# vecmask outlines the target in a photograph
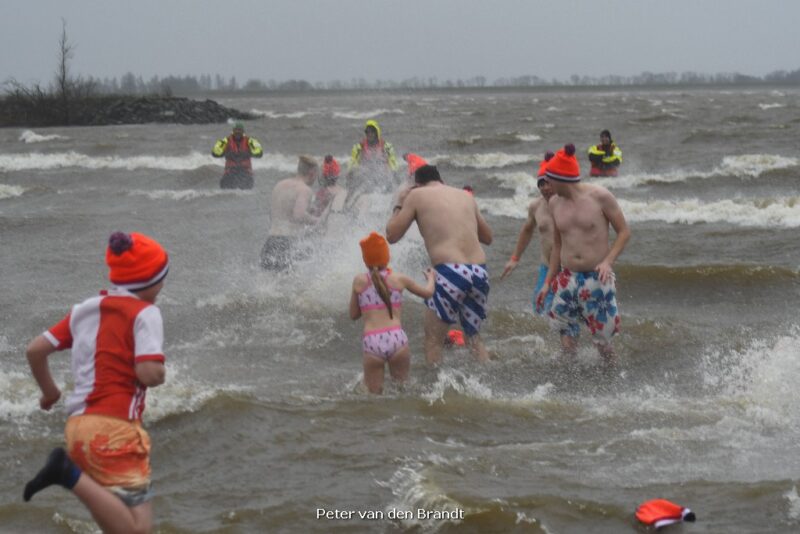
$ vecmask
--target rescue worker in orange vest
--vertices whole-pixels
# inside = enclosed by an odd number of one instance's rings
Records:
[[[235,122],[232,134],[225,138],[217,141],[212,149],[212,156],[219,158],[225,157],[225,170],[219,186],[223,189],[252,189],[254,184],[251,161],[251,157],[260,158],[264,154],[260,142],[254,138],[244,135],[244,125],[240,122]]]
[[[618,168],[622,161],[622,150],[613,142],[609,130],[603,130],[600,135],[601,144],[591,146],[588,151],[588,155],[591,165],[590,175],[595,177],[600,176],[617,176]]]

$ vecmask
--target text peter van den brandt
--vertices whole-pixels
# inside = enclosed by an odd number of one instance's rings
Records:
[[[388,510],[354,510],[332,509],[316,508],[316,519],[337,520],[416,520],[464,520],[464,510],[459,508],[451,510],[431,510],[419,508],[415,510],[405,510],[393,508]]]

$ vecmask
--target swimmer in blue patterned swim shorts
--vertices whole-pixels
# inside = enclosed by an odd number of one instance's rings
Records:
[[[401,193],[386,228],[388,242],[394,243],[401,239],[412,223],[416,221],[430,259],[436,270],[435,294],[426,301],[427,307],[425,318],[425,350],[427,363],[438,364],[442,359],[443,342],[450,324],[459,322],[464,330],[467,345],[478,361],[487,361],[489,357],[479,333],[482,324],[485,319],[489,286],[485,252],[480,244],[490,245],[493,233],[479,211],[474,195],[461,189],[445,185],[435,166],[425,165],[415,171],[415,186]]]

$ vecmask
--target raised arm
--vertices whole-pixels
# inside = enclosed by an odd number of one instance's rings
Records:
[[[435,290],[435,271],[431,268],[427,268],[424,273],[426,278],[426,285],[422,286],[411,278],[403,274],[398,274],[398,277],[406,290],[407,289],[412,293],[424,299],[432,298]]]
[[[405,194],[401,193],[398,198],[398,204],[393,207],[392,215],[387,223],[386,230],[386,235],[387,241],[391,244],[398,242],[404,235],[416,217],[415,198],[413,189]]]
[[[362,313],[358,302],[357,277],[354,281],[351,291],[351,296],[349,304],[349,315],[352,320],[356,320],[360,318]]]

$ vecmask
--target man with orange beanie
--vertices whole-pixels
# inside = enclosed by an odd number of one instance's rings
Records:
[[[555,293],[549,313],[551,326],[560,332],[563,350],[568,353],[575,353],[580,324],[585,324],[589,329],[600,354],[611,364],[614,356],[612,337],[619,331],[620,319],[616,298],[615,277],[612,266],[630,238],[630,231],[623,213],[615,197],[606,189],[598,185],[580,183],[580,169],[576,159],[574,145],[568,144],[551,159],[546,168],[546,178],[552,185],[555,195],[550,199],[549,204],[555,226],[548,271],[544,285],[537,296],[537,305],[542,305],[548,291]],[[613,246],[609,246],[609,227],[613,227],[617,235]]]
[[[536,306],[536,297],[543,286],[548,270],[550,254],[552,250],[554,226],[548,203],[553,194],[552,186],[545,177],[547,163],[555,156],[553,152],[547,151],[544,158],[540,164],[537,177],[537,187],[541,195],[529,203],[527,219],[520,230],[515,248],[501,275],[502,280],[513,272],[532,238],[534,231],[538,227],[540,239],[540,263],[538,276],[532,299],[534,313],[540,315],[546,314],[549,310],[553,295],[551,291],[548,295],[542,307]]]
[[[150,483],[150,438],[141,423],[147,388],[162,384],[165,378],[162,317],[154,303],[162,287],[169,268],[168,255],[158,242],[144,234],[115,232],[110,237],[105,256],[112,288],[73,307],[62,320],[31,341],[27,348],[27,357],[33,375],[41,390],[40,407],[49,411],[62,395],[51,375],[47,357],[55,351],[71,348],[74,389],[66,401],[68,418],[65,430],[66,448],[58,447],[52,451],[43,469],[26,485],[23,496],[25,501],[48,486],[56,484],[72,491],[90,511],[103,532],[149,532],[152,528],[152,511]]]

